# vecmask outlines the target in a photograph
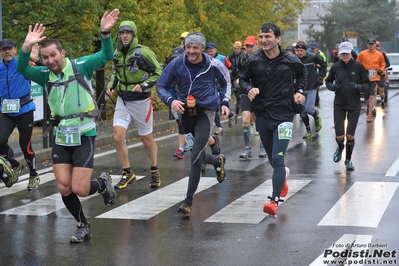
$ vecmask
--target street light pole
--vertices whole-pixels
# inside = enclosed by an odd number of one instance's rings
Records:
[[[2,21],[2,0],[0,0],[0,40],[4,39],[3,38],[2,35],[3,29],[2,25],[3,27],[2,23],[3,19]]]

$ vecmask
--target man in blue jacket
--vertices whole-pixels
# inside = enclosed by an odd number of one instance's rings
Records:
[[[222,118],[227,118],[229,114],[229,101],[231,92],[230,83],[230,77],[227,68],[218,60],[216,60],[203,52],[205,47],[206,40],[203,34],[198,32],[193,32],[188,34],[185,40],[185,53],[176,58],[165,68],[157,82],[157,91],[160,99],[174,111],[181,114],[181,120],[186,136],[186,141],[192,144],[191,165],[188,188],[186,197],[178,212],[187,217],[189,216],[192,209],[192,205],[193,197],[200,181],[201,167],[202,163],[212,164],[216,171],[216,177],[219,183],[223,182],[226,176],[224,167],[225,165],[225,156],[221,154],[214,156],[205,152],[206,147],[211,134],[212,125],[217,108],[221,105]],[[176,99],[170,94],[169,88],[175,81],[179,89],[178,95]],[[219,95],[215,82],[216,78],[220,84]]]
[[[19,132],[19,143],[25,159],[29,167],[30,173],[28,185],[28,190],[38,187],[40,180],[38,173],[36,171],[36,166],[35,153],[32,148],[31,144],[34,121],[34,112],[36,108],[31,95],[31,91],[30,81],[28,80],[17,71],[16,45],[14,41],[8,37],[0,41],[0,53],[3,59],[0,63],[0,96],[1,100],[0,119],[0,172],[4,172],[0,176],[8,188],[18,181],[18,177],[23,168],[21,164],[10,155],[13,154],[11,147],[8,144],[8,139],[16,126]],[[7,177],[3,177],[4,173]]]

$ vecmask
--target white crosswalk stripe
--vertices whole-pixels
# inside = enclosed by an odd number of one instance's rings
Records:
[[[360,181],[354,183],[324,217],[318,224],[320,226],[352,226],[377,227],[399,184],[395,182],[358,182]]]
[[[272,187],[271,181],[270,179],[265,182],[256,188],[233,202],[204,221],[207,222],[232,223],[238,223],[257,224],[261,222],[267,215],[262,209],[264,204],[269,201],[266,196],[272,193],[267,193]],[[312,181],[310,180],[291,180],[291,178],[288,182],[289,188],[289,192],[284,199],[285,201],[305,186]],[[280,205],[284,203],[283,201]]]
[[[132,219],[147,220],[176,204],[184,200],[188,183],[188,177],[186,177],[170,185],[161,188],[146,195],[96,217],[97,218],[122,219]],[[201,177],[199,185],[196,194],[215,185],[218,183],[215,177]]]
[[[26,204],[15,208],[9,209],[0,213],[1,214],[12,215],[29,216],[27,215],[34,216],[43,216],[57,211],[65,207],[64,203],[63,203],[61,195],[58,193],[54,194],[46,197]],[[47,182],[50,180],[54,180],[54,173],[47,173],[49,174],[42,175],[41,178],[43,181]],[[97,193],[86,197],[80,197],[80,201],[82,202],[97,196],[102,195]],[[26,184],[22,184],[23,182],[15,184],[15,190],[20,190],[20,188],[16,186],[20,184],[26,189],[27,180]],[[111,175],[113,181],[121,175]],[[138,180],[146,177],[141,175],[142,176],[136,176]]]

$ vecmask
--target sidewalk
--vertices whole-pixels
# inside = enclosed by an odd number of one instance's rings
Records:
[[[39,127],[35,127],[32,139],[32,147],[36,154],[36,160],[37,164],[39,164],[47,161],[51,161],[51,147],[43,148],[43,131],[41,126]],[[177,130],[177,124],[175,120],[169,120],[169,110],[163,110],[161,111],[154,111],[154,127],[153,131],[155,135],[159,132],[167,130]],[[113,131],[112,120],[105,120],[102,126],[97,127],[97,136],[95,142],[96,147],[101,147],[106,145],[113,144]],[[11,136],[10,136],[8,144],[14,149],[15,156],[17,160],[21,163],[25,165],[26,163],[23,157],[23,154],[20,148],[18,139],[19,137],[18,129],[16,127],[15,129]],[[126,138],[128,139],[133,138],[138,138],[139,136],[137,131],[137,127],[135,123],[132,123],[135,125],[129,127]]]

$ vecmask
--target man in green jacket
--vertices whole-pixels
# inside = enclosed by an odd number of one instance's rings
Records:
[[[123,21],[120,25],[116,42],[117,49],[114,54],[114,71],[107,87],[107,92],[110,96],[117,90],[117,101],[115,109],[113,125],[114,133],[114,141],[117,153],[122,165],[123,170],[121,179],[115,186],[116,189],[123,189],[136,180],[136,177],[131,169],[127,146],[125,141],[127,129],[132,120],[137,124],[140,137],[146,149],[151,162],[150,175],[150,188],[157,188],[161,185],[160,175],[157,166],[157,145],[153,137],[153,116],[151,92],[151,88],[154,86],[162,71],[161,67],[154,53],[148,47],[138,44],[137,27],[133,21]]]
[[[103,194],[105,206],[113,206],[115,199],[115,192],[110,177],[107,173],[103,173],[96,179],[91,180],[93,169],[94,144],[96,133],[96,125],[93,117],[98,114],[92,95],[91,80],[94,71],[112,59],[113,50],[110,32],[118,19],[119,9],[115,9],[109,13],[105,12],[100,22],[102,50],[94,54],[76,59],[76,67],[83,81],[76,78],[72,60],[66,57],[66,53],[57,39],[46,39],[44,35],[45,27],[41,24],[30,25],[25,41],[21,49],[17,70],[27,78],[46,88],[47,98],[54,124],[54,142],[52,148],[53,170],[63,202],[78,223],[76,233],[70,239],[70,243],[78,243],[91,238],[90,226],[83,213],[81,203],[78,197],[84,197],[98,192]],[[29,56],[33,46],[42,41],[40,49],[44,66],[33,67],[29,65]]]

